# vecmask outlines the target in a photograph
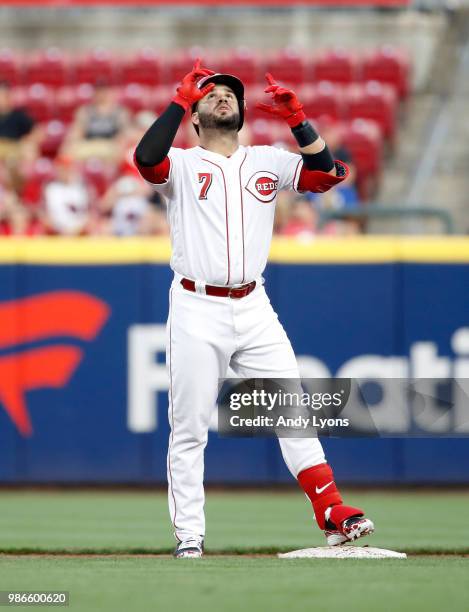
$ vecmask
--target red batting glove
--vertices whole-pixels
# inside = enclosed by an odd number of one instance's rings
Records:
[[[282,87],[277,84],[269,72],[265,76],[269,85],[264,91],[272,94],[273,104],[256,103],[256,107],[268,113],[284,119],[288,124],[292,128],[300,124],[307,118],[303,110],[303,106],[299,101],[295,93],[291,90]]]
[[[204,77],[214,75],[214,71],[205,68],[201,68],[199,59],[198,57],[191,72],[184,76],[179,87],[176,89],[177,93],[173,99],[173,101],[181,106],[187,111],[191,106],[202,98],[215,87],[215,83],[211,83],[201,89],[198,88],[197,84],[200,79]]]

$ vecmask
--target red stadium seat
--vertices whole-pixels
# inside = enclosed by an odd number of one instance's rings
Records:
[[[0,49],[0,81],[5,82],[12,86],[18,86],[21,82],[21,64],[18,55],[12,50],[8,48]]]
[[[357,186],[361,200],[366,200],[373,196],[376,190],[382,168],[383,150],[383,142],[380,129],[374,122],[361,119],[357,119],[345,125],[343,134],[342,143],[350,153],[354,164],[357,170]]]
[[[348,112],[349,119],[362,118],[372,120],[379,124],[385,138],[391,143],[394,139],[396,131],[396,116],[397,106],[396,95],[392,87],[381,84],[375,81],[370,81],[362,85],[357,84],[350,87],[347,92]]]
[[[119,97],[119,102],[131,112],[134,113],[151,108],[150,107],[150,97],[151,95],[148,88],[137,83],[130,83],[121,90]]]
[[[73,68],[73,79],[75,83],[87,83],[94,84],[102,82],[112,85],[119,84],[119,60],[108,51],[104,49],[98,48],[89,53],[79,57],[75,60]]]
[[[410,89],[410,66],[408,58],[403,52],[390,46],[385,46],[380,49],[369,53],[365,55],[362,61],[361,72],[361,77],[363,81],[374,80],[385,84],[392,85],[396,90],[400,99],[402,99],[408,96]]]
[[[62,51],[56,48],[51,48],[38,52],[28,58],[25,64],[24,75],[24,80],[26,84],[41,83],[50,86],[59,87],[68,84],[70,80],[70,64],[68,59]]]
[[[123,61],[121,67],[121,78],[123,84],[132,83],[137,83],[143,85],[155,86],[162,82],[162,63],[161,56],[151,48],[147,47]]]
[[[12,103],[14,107],[20,107],[25,108],[26,104],[27,96],[26,88],[20,86],[16,86],[11,91]]]
[[[339,85],[326,81],[322,81],[315,85],[306,85],[298,90],[299,98],[303,104],[304,110],[307,117],[317,119],[321,117],[327,117],[337,121],[342,119],[345,114],[345,102],[343,89]]]
[[[43,186],[55,178],[55,169],[51,160],[46,158],[40,157],[20,169],[24,180],[20,195],[21,202],[29,206],[36,206],[41,203]]]
[[[57,116],[59,120],[66,123],[70,123],[74,119],[75,112],[79,105],[79,100],[77,96],[75,87],[66,86],[59,89],[56,94],[56,102]]]
[[[323,80],[343,84],[348,84],[354,82],[357,78],[357,64],[355,55],[345,49],[337,48],[335,49],[322,52],[313,59],[312,72],[312,78],[314,82],[323,81]]]
[[[258,83],[262,77],[260,57],[247,47],[238,47],[225,56],[220,63],[218,69],[222,72],[234,75],[241,79],[245,86]]]
[[[93,96],[94,88],[88,84],[82,84],[77,87],[64,87],[57,90],[56,97],[56,113],[59,120],[65,123],[69,123],[73,121],[76,110],[82,105],[89,103]]]
[[[94,88],[92,85],[84,83],[75,88],[76,94],[79,106],[90,103],[94,95]]]
[[[263,73],[268,72],[272,74],[276,81],[282,84],[287,84],[296,85],[304,83],[307,79],[307,63],[305,59],[305,54],[292,48],[287,48],[268,57],[264,65],[264,69]],[[261,75],[264,79],[264,74]]]
[[[25,100],[24,105],[27,111],[35,121],[40,123],[52,120],[55,116],[55,102],[53,94],[49,88],[42,84],[36,83],[25,89]]]
[[[57,120],[49,121],[45,127],[44,135],[39,147],[41,156],[51,158],[56,157],[66,133],[66,128],[65,124]]]

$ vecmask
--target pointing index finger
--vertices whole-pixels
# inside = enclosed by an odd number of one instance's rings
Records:
[[[193,78],[196,80],[200,79],[204,77],[211,76],[216,73],[210,70],[200,69],[192,72]]]
[[[266,73],[265,76],[266,79],[269,85],[269,86],[273,86],[277,85],[277,84],[274,78],[271,73]]]

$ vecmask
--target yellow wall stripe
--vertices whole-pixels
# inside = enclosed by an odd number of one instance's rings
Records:
[[[341,263],[345,264],[360,263],[375,263],[399,261],[415,262],[456,263],[469,263],[469,237],[396,237],[362,236],[342,238],[318,238],[312,242],[304,243],[289,239],[275,238],[272,244],[270,261],[281,263]],[[0,238],[0,264],[18,263],[69,265],[81,265],[155,263],[168,263],[170,255],[170,244],[167,238],[54,238]]]

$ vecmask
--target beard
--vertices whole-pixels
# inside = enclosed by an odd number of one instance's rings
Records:
[[[205,129],[218,129],[226,131],[237,131],[239,126],[240,116],[238,112],[235,112],[230,115],[222,116],[209,113],[201,113],[199,110],[199,122],[201,127]]]

